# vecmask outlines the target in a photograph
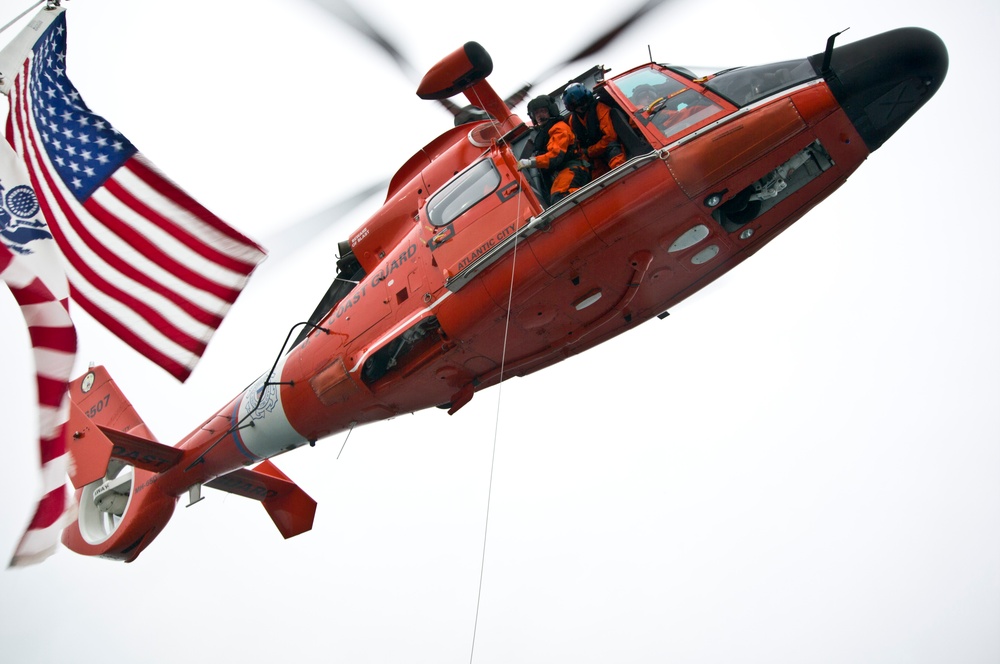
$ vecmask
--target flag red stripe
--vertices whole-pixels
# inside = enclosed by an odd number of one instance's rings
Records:
[[[38,400],[41,405],[55,408],[60,406],[63,397],[67,389],[66,382],[51,378],[37,375],[38,395]]]
[[[8,285],[20,305],[25,306],[35,304],[40,304],[52,301],[54,298],[48,289],[40,279],[34,278],[28,285],[16,288],[12,286]],[[13,255],[9,252],[3,252],[8,255]],[[1,269],[6,266],[0,266]]]
[[[64,436],[66,423],[64,422],[59,425],[55,436],[51,438],[40,438],[40,460],[43,465],[48,463],[62,456],[66,453],[66,448]],[[63,392],[66,393],[66,385],[64,381]]]
[[[29,334],[33,347],[65,352],[74,352],[76,345],[76,335],[73,326],[54,327],[34,325],[29,327]],[[55,306],[59,305],[53,300],[49,300]]]
[[[39,502],[37,510],[28,527],[29,530],[44,529],[54,524],[61,516],[65,510],[65,497],[66,495],[65,486],[61,486],[43,496]]]

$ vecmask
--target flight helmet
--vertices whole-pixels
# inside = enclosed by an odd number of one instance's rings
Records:
[[[528,114],[534,124],[538,124],[535,121],[535,112],[542,108],[547,108],[551,118],[560,118],[560,113],[559,108],[553,99],[548,94],[543,94],[536,97],[530,101],[527,107]]]
[[[586,110],[595,100],[594,94],[581,83],[576,82],[569,85],[563,93],[562,99],[565,107],[570,111],[576,113]]]

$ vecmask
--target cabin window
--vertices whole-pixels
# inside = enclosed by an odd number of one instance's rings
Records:
[[[738,106],[744,106],[817,77],[818,75],[808,60],[804,59],[736,69],[723,72],[706,82],[705,87]]]
[[[629,99],[636,110],[634,115],[641,124],[654,127],[666,138],[670,138],[723,112],[724,108],[692,86],[694,82],[672,78],[661,70],[650,67],[627,74],[615,80],[616,84]]]
[[[426,208],[427,217],[432,225],[438,227],[449,224],[471,207],[494,192],[500,184],[501,177],[492,161],[486,158],[460,174],[441,189],[428,201]]]

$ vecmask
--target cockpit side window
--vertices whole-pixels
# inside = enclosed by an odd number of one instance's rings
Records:
[[[477,203],[493,193],[498,187],[501,181],[501,177],[491,159],[484,159],[460,174],[431,197],[426,206],[427,217],[432,225],[436,227],[446,226]]]
[[[637,109],[645,108],[659,98],[668,98],[686,88],[685,84],[668,76],[656,69],[646,68],[634,72],[614,80],[615,84],[629,99]]]
[[[723,72],[705,83],[705,87],[738,106],[745,106],[771,95],[818,77],[817,73],[808,60],[803,59],[750,67],[740,68]]]
[[[621,89],[635,108],[634,118],[643,125],[655,127],[667,139],[689,128],[723,112],[724,108],[701,92],[693,82],[675,79],[658,69],[650,67],[627,74],[615,80],[615,84]]]

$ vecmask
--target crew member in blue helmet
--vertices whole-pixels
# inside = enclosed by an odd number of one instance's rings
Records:
[[[623,148],[613,124],[610,107],[596,99],[593,92],[580,83],[572,83],[565,90],[562,97],[564,105],[570,112],[570,125],[591,165],[591,176],[595,178],[627,161]]]

